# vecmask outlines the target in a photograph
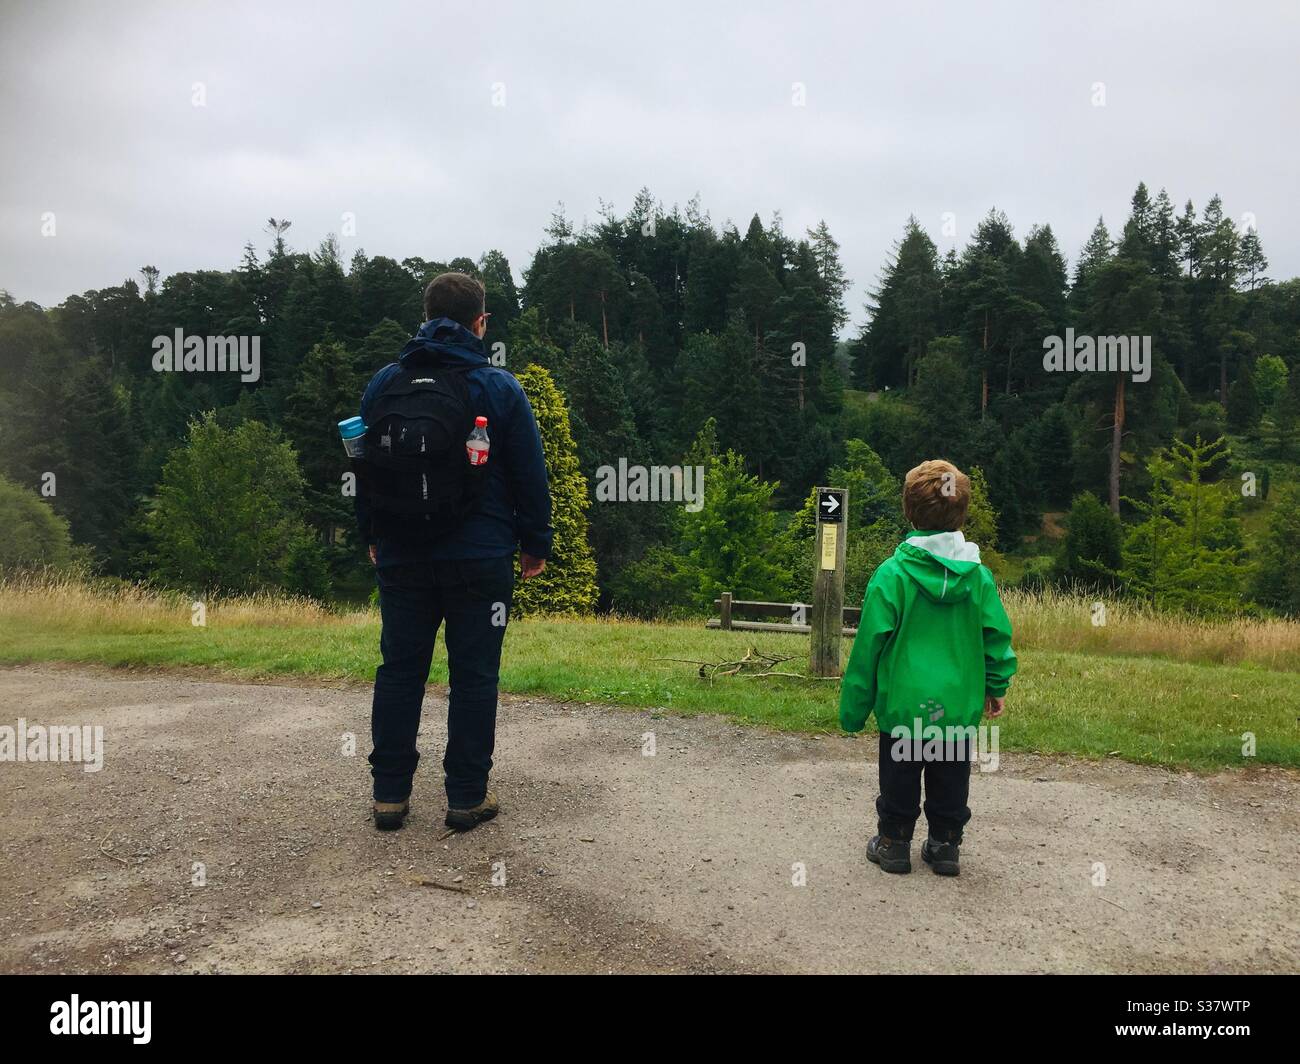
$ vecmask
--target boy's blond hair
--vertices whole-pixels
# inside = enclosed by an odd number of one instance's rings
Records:
[[[966,520],[971,498],[970,479],[954,465],[944,460],[926,460],[906,473],[903,490],[903,507],[906,518],[917,530],[954,531],[961,529]]]

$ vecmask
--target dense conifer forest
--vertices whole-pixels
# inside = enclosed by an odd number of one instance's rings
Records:
[[[521,608],[660,616],[706,609],[718,592],[789,602],[810,593],[813,485],[850,487],[848,594],[854,599],[904,530],[898,495],[902,474],[922,458],[947,457],[972,473],[977,496],[968,531],[1005,584],[1095,586],[1183,610],[1300,612],[1300,582],[1291,570],[1300,535],[1295,479],[1300,461],[1300,280],[1271,280],[1259,231],[1215,198],[1197,207],[1140,184],[1125,219],[1100,220],[1076,262],[1067,261],[1047,220],[1018,232],[1004,213],[990,209],[960,249],[941,256],[931,235],[912,217],[882,259],[861,330],[847,330],[849,281],[827,225],[788,234],[779,213],[717,225],[698,201],[667,209],[643,188],[624,214],[604,204],[597,222],[576,227],[559,207],[518,273],[499,251],[478,248],[444,261],[356,253],[345,263],[335,237],[298,249],[291,221],[271,218],[234,268],[162,275],[156,268],[45,308],[0,294],[0,408],[5,432],[0,503],[17,531],[0,565],[81,565],[112,577],[227,591],[283,588],[327,599],[363,597],[370,585],[363,544],[356,542],[336,422],[355,413],[363,386],[420,325],[423,284],[448,268],[479,276],[488,292],[488,355],[524,381],[543,429],[555,493],[560,556],[550,583],[529,593]],[[702,468],[705,488],[697,505],[603,499],[596,486],[618,465]],[[256,337],[258,375],[159,367],[159,337]],[[1054,371],[1044,360],[1052,339],[1127,337],[1151,358],[1142,370],[1110,368],[1102,356]]]

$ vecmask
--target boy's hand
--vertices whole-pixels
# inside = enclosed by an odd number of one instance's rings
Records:
[[[984,709],[987,716],[991,718],[999,717],[1004,711],[1005,696],[999,696],[987,695],[985,701]]]
[[[546,566],[546,561],[521,551],[520,559],[522,579],[526,580],[539,575],[543,572]]]

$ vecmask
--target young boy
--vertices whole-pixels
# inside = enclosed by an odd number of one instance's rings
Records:
[[[868,842],[867,858],[888,873],[911,871],[910,843],[920,811],[921,783],[924,774],[929,835],[920,854],[938,875],[959,874],[959,847],[970,812],[968,801],[972,737],[984,711],[991,719],[1002,715],[1005,693],[1018,664],[1010,644],[1011,627],[989,570],[980,563],[979,547],[961,534],[971,500],[968,476],[946,461],[931,459],[907,473],[903,493],[903,512],[914,530],[876,570],[869,583],[855,641],[842,684],[839,717],[844,731],[859,732],[874,711],[879,729],[878,833]]]

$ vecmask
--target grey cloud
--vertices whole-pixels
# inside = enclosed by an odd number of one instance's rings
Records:
[[[668,207],[698,194],[716,224],[780,210],[792,235],[825,218],[843,247],[854,320],[908,214],[915,213],[942,249],[960,245],[989,206],[1005,209],[1021,236],[1035,223],[1050,223],[1071,260],[1101,213],[1117,231],[1138,180],[1198,205],[1218,191],[1229,214],[1255,213],[1274,278],[1300,274],[1300,221],[1291,205],[1300,152],[1286,119],[1300,91],[1300,18],[1288,4],[941,4],[853,8],[845,4],[445,5],[429,3],[3,4],[0,40],[0,288],[51,305],[72,293],[118,283],[148,262],[164,271],[232,267],[268,216],[292,218],[294,247],[311,248],[355,211],[358,231],[342,249],[443,259],[499,247],[521,274],[558,200],[576,220],[596,217],[600,198],[624,210],[643,184]],[[56,212],[58,237],[39,235],[43,211]],[[791,83],[807,85],[807,107],[791,106]],[[1091,106],[1092,83],[1105,82],[1107,106]],[[957,215],[957,238],[941,235],[942,215]],[[206,86],[207,107],[190,105],[195,81]],[[492,84],[505,84],[506,108],[491,106]]]

